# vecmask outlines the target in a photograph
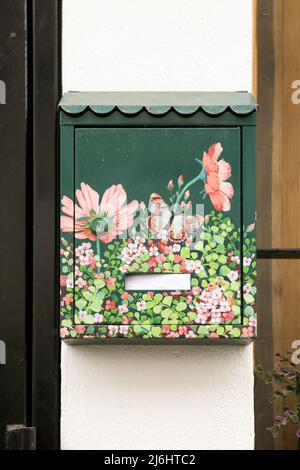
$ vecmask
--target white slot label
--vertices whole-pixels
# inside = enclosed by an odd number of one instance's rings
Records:
[[[191,274],[158,274],[154,273],[152,274],[130,274],[125,276],[125,291],[157,291],[162,290],[166,291],[185,290],[191,290]]]

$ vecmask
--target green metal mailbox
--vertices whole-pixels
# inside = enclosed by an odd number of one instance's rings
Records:
[[[193,344],[216,343],[247,344],[256,336],[256,312],[255,305],[256,283],[255,200],[255,140],[256,104],[252,96],[247,92],[225,93],[92,93],[72,92],[64,95],[59,105],[60,131],[60,195],[61,201],[60,236],[60,330],[62,339],[73,344],[97,342],[110,343],[186,343]]]

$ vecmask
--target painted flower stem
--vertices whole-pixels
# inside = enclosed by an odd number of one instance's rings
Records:
[[[96,230],[96,244],[97,254],[99,258],[99,266],[97,266],[97,273],[100,274],[101,272],[101,248],[100,237],[100,233],[101,227],[99,223],[98,224]]]
[[[200,160],[196,160],[202,165],[202,169],[199,175],[198,175],[185,185],[179,194],[175,202],[174,207],[174,214],[176,214],[179,204],[185,192],[194,184],[200,180],[203,180],[204,176],[203,171],[204,169],[203,164]]]
[[[98,237],[97,238],[97,254],[99,258],[99,263],[101,263],[101,250],[100,241]],[[99,266],[97,266],[97,273],[99,274],[101,270],[101,267]]]

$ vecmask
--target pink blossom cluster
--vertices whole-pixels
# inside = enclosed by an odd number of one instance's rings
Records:
[[[164,270],[164,267],[160,265],[167,261],[167,256],[172,253],[173,257],[174,263],[180,264],[181,272],[186,272],[199,274],[205,270],[201,262],[202,261],[186,259],[180,255],[181,245],[177,244],[168,245],[167,240],[160,240],[156,242],[152,240],[146,240],[141,237],[137,237],[133,240],[129,239],[127,247],[124,247],[121,253],[123,265],[119,269],[123,273],[127,272],[130,266],[143,254],[148,255],[147,263],[150,271],[159,266]]]
[[[91,243],[87,242],[89,243],[83,243],[75,249],[76,261],[77,264],[81,266],[88,266],[94,268],[96,265],[96,261],[94,257],[94,252],[92,248],[91,247]],[[79,274],[78,268],[75,274],[77,273],[78,277],[79,276],[83,274]]]
[[[129,330],[129,326],[127,325],[109,325],[108,327],[109,335],[120,334],[124,335],[125,336],[127,335]]]
[[[218,324],[222,322],[230,321],[234,318],[234,314],[232,310],[232,306],[234,301],[231,297],[227,298],[225,294],[221,288],[217,285],[210,285],[208,288],[203,290],[198,297],[194,299],[193,303],[190,304],[190,309],[196,313],[195,323],[201,324],[205,324],[209,321],[214,324]]]
[[[125,265],[120,268],[120,272],[125,272],[129,269],[128,268],[140,255],[144,253],[149,253],[144,245],[145,241],[145,239],[140,237],[137,237],[135,241],[136,242],[131,242],[125,247],[123,249],[121,253],[122,258],[121,258]]]
[[[183,325],[179,325],[176,331],[173,331],[170,326],[171,325],[163,325],[162,328],[162,332],[164,337],[169,338],[177,338],[181,336],[185,336],[185,338],[194,338],[197,336],[194,332],[194,331],[189,328],[188,327]]]

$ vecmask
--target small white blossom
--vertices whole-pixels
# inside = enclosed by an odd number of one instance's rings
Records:
[[[180,252],[181,248],[182,247],[178,244],[174,244],[172,248],[172,251],[175,253]]]
[[[147,307],[147,305],[145,301],[140,301],[142,302],[137,302],[137,310],[140,311],[145,310]]]
[[[230,281],[236,281],[238,279],[239,275],[237,271],[230,271],[227,276],[228,277]]]
[[[128,310],[127,305],[123,304],[122,304],[118,306],[118,309],[120,314],[124,314],[128,312]]]
[[[118,333],[119,329],[118,325],[110,325],[108,326],[109,334],[111,334],[112,335]]]
[[[119,332],[124,335],[127,335],[128,334],[129,326],[127,325],[120,325],[119,328]]]
[[[87,318],[87,312],[85,311],[80,310],[78,315],[80,320],[83,321],[85,321]]]
[[[250,258],[244,257],[243,261],[243,265],[244,267],[249,266],[251,265],[252,259],[253,258]]]
[[[95,323],[99,323],[103,322],[104,317],[103,316],[102,314],[98,313],[97,312],[94,316],[94,319]]]

